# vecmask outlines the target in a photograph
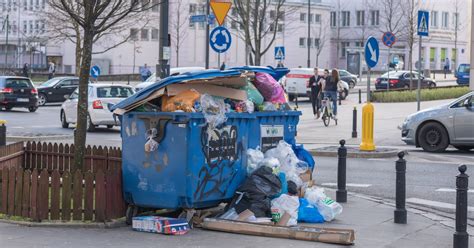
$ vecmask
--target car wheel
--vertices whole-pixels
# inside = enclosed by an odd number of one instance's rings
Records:
[[[344,89],[341,93],[341,100],[345,100],[347,97],[349,93],[348,89]]]
[[[352,90],[355,86],[355,82],[354,81],[350,81],[349,84],[349,86]]]
[[[474,149],[474,146],[453,146],[457,149],[463,151],[471,151],[469,150]]]
[[[46,104],[47,100],[46,95],[42,94],[39,94],[38,97],[38,105],[40,106],[44,106]]]
[[[28,108],[29,112],[34,112],[39,108],[35,106],[30,107]]]
[[[113,125],[107,125],[107,128],[110,129],[114,127]]]
[[[88,132],[94,132],[96,127],[92,122],[90,117],[91,116],[87,115],[87,126],[86,128]]]
[[[430,82],[428,86],[430,88],[435,88],[436,86],[437,85],[433,82]]]
[[[432,152],[442,152],[448,147],[449,143],[449,137],[447,132],[444,127],[440,124],[435,122],[431,122],[422,126],[419,132],[418,136],[418,140],[419,144],[425,151]]]
[[[61,111],[60,119],[61,121],[62,128],[67,128],[69,127],[69,123],[67,122],[66,117],[64,111]]]
[[[6,106],[5,109],[7,111],[11,111],[12,109],[12,107],[8,106]]]
[[[410,87],[407,83],[406,86],[405,84],[403,88],[407,90],[411,88]]]

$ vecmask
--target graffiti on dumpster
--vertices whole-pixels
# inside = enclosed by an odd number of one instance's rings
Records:
[[[222,128],[210,130],[206,127],[203,127],[201,134],[201,143],[206,165],[202,167],[199,173],[199,178],[196,192],[194,193],[194,197],[198,199],[206,198],[213,194],[217,194],[221,196],[225,195],[228,187],[236,176],[236,172],[233,167],[233,166],[238,159],[242,149],[242,143],[237,141],[238,134],[236,126],[226,126]]]

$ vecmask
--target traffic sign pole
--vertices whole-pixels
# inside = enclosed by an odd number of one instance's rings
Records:
[[[209,38],[210,32],[209,27],[209,23],[210,22],[206,21],[206,38],[205,47],[206,45],[205,52],[205,68],[208,69],[209,69]],[[206,3],[206,18],[208,18],[210,13],[210,0],[207,0]]]
[[[370,102],[371,98],[370,100],[370,83],[371,73],[371,69],[369,66],[367,76],[367,98],[366,102]]]
[[[422,36],[419,36],[419,58],[418,75],[417,92],[417,111],[420,111],[420,97],[421,79],[421,70],[422,64],[423,64],[421,60],[422,58]]]
[[[388,69],[387,72],[387,91],[389,91],[390,81],[389,72],[390,74],[390,51],[391,47],[389,45],[388,54],[388,58],[387,62],[388,62],[387,66],[388,64],[387,69]]]

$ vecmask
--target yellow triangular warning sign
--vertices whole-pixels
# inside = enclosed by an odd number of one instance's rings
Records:
[[[211,0],[210,5],[214,14],[219,25],[222,25],[227,14],[231,7],[232,3],[228,0]]]

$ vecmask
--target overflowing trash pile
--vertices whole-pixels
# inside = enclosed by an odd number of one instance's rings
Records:
[[[295,226],[298,222],[313,223],[322,223],[326,221],[331,221],[342,212],[342,206],[327,196],[322,188],[314,187],[311,177],[314,168],[315,162],[309,153],[301,146],[293,146],[282,140],[277,147],[269,150],[264,153],[255,149],[248,149],[248,178],[238,189],[226,212],[219,218],[262,223],[274,223],[285,226]]]

